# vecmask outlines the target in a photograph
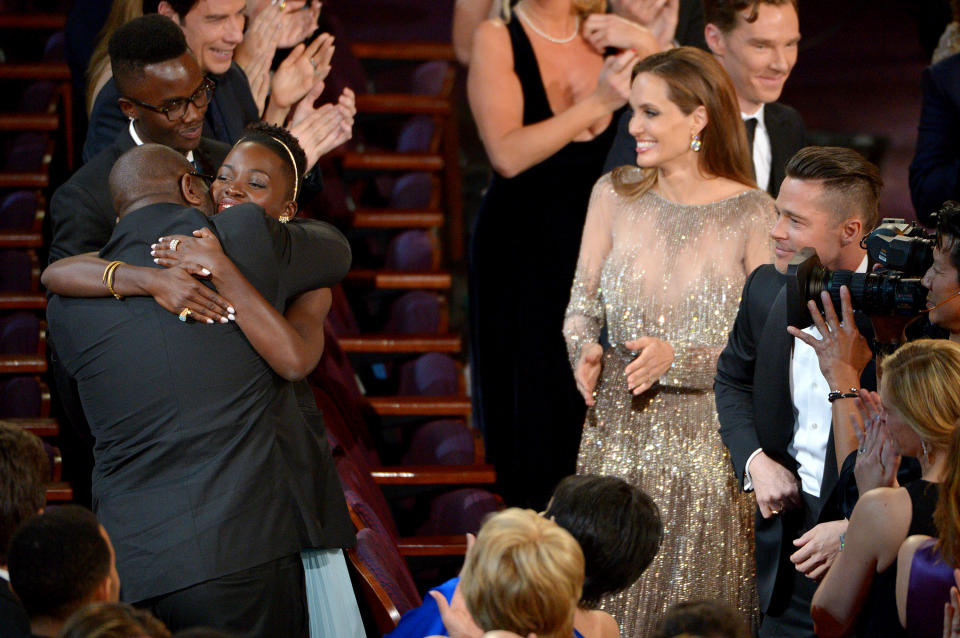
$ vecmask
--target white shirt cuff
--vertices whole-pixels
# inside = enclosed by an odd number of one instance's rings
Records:
[[[753,489],[752,481],[749,470],[749,466],[752,461],[758,454],[762,452],[762,448],[758,448],[749,456],[745,465],[743,489],[746,492],[752,491]]]

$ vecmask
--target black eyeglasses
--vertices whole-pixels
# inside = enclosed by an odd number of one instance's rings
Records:
[[[189,97],[179,97],[168,100],[161,106],[152,105],[126,95],[124,98],[144,108],[166,115],[167,119],[172,122],[182,119],[186,113],[188,103],[192,103],[198,109],[203,109],[209,104],[216,84],[208,78],[204,78],[197,90]]]

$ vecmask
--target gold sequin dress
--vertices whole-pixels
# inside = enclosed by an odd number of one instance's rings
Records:
[[[717,360],[734,321],[745,276],[755,267],[771,260],[769,232],[775,220],[772,199],[763,191],[750,191],[707,205],[679,205],[651,191],[632,199],[615,194],[609,174],[594,186],[564,329],[572,364],[584,344],[597,342],[605,324],[611,346],[605,351],[595,406],[588,411],[578,458],[578,472],[618,476],[646,491],[659,506],[664,525],[663,543],[656,557],[635,586],[602,602],[602,608],[619,620],[622,636],[638,638],[649,635],[667,609],[679,601],[720,598],[755,619],[757,610],[754,570],[752,496],[741,492],[719,435],[712,388]],[[642,336],[654,336],[672,343],[676,352],[673,367],[645,394],[632,398],[623,369],[633,356],[622,344]]]

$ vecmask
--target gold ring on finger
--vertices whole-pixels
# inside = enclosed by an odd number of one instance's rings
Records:
[[[182,311],[178,315],[180,322],[186,322],[188,318],[193,312],[190,308],[184,307]]]

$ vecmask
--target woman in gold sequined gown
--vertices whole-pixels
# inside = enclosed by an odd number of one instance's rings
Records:
[[[634,586],[604,601],[602,607],[619,621],[622,636],[646,637],[671,605],[681,601],[706,598],[724,600],[752,619],[757,613],[752,535],[754,505],[739,489],[718,431],[712,386],[716,363],[733,323],[746,274],[770,259],[769,230],[775,221],[773,201],[753,183],[746,137],[732,85],[714,59],[699,50],[683,47],[645,58],[636,68],[629,101],[634,112],[629,129],[637,140],[638,168],[621,168],[599,179],[593,190],[564,329],[577,384],[589,407],[578,459],[578,472],[617,475],[644,489],[658,504],[664,523],[664,537],[658,556]],[[597,340],[605,324],[611,346],[604,351]]]

